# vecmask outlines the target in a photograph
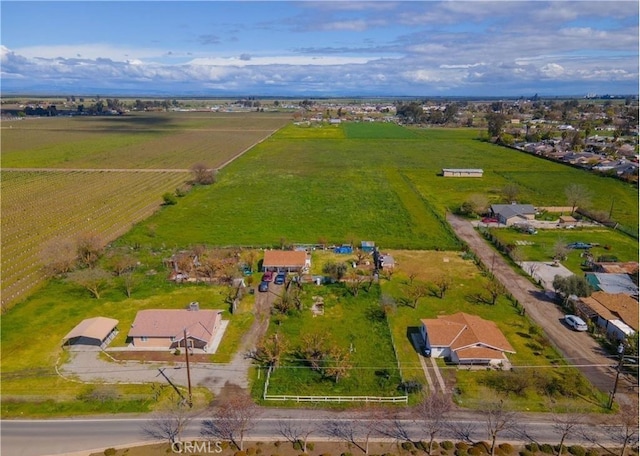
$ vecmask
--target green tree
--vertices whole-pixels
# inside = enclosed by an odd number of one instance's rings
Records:
[[[492,112],[487,114],[485,118],[487,122],[487,128],[489,136],[493,138],[500,136],[506,122],[506,118],[505,114]]]
[[[165,193],[164,193],[162,197],[163,197],[164,205],[173,205],[177,204],[177,198],[174,193],[167,192]]]
[[[329,261],[323,267],[323,272],[333,278],[334,280],[339,281],[344,277],[346,273],[348,268],[346,263],[342,262],[338,263],[339,262]]]

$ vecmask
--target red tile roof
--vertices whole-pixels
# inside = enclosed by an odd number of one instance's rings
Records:
[[[436,319],[421,319],[427,330],[429,341],[432,346],[447,346],[458,355],[458,359],[469,359],[473,358],[492,359],[505,357],[502,352],[516,353],[515,351],[495,323],[473,315],[461,312],[446,316],[440,316]]]
[[[304,267],[307,259],[307,255],[305,251],[293,251],[271,250],[266,250],[264,256],[263,267]]]
[[[214,329],[220,324],[222,310],[214,310],[204,309],[192,311],[184,309],[156,310],[152,309],[139,311],[128,334],[129,337],[158,337],[167,338],[174,337],[179,340],[182,339],[184,330],[187,330],[188,336],[208,342],[212,339]]]

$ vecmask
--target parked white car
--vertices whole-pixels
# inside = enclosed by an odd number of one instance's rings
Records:
[[[567,324],[569,326],[575,330],[578,331],[587,331],[588,327],[586,323],[579,317],[574,315],[565,315],[564,320]]]

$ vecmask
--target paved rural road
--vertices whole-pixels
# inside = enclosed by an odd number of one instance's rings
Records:
[[[602,391],[609,392],[613,389],[617,361],[605,352],[589,334],[572,331],[562,322],[563,314],[559,308],[545,297],[544,293],[524,277],[515,272],[511,267],[481,236],[473,227],[469,221],[448,213],[447,220],[460,239],[467,243],[472,250],[495,276],[524,307],[528,316],[536,323],[542,327],[553,345],[557,348],[569,363],[578,367],[592,384]],[[620,400],[637,401],[638,387],[637,382],[631,377],[623,375],[619,384],[616,397]]]
[[[110,447],[122,447],[145,443],[146,439],[141,429],[150,422],[148,417],[125,417],[119,418],[66,419],[60,420],[3,420],[0,434],[2,454],[14,456],[39,456],[64,454],[78,456],[101,451]],[[301,422],[313,424],[312,441],[326,439],[324,421],[329,420],[371,422],[365,415],[358,415],[348,412],[332,412],[320,410],[262,409],[248,437],[255,440],[285,440],[279,432],[280,422]],[[525,430],[529,438],[525,439],[517,433],[502,433],[498,440],[518,443],[535,440],[541,442],[559,442],[559,436],[550,415],[532,414],[522,417],[518,422],[518,429]],[[454,429],[468,429],[470,438],[475,441],[487,440],[484,417],[468,412],[461,412],[454,416],[448,429],[441,437],[456,440],[460,437]],[[606,425],[600,421],[593,421],[583,428],[601,444],[610,443],[617,433],[615,427]],[[202,421],[207,418],[205,413],[191,421],[183,434],[183,440],[198,437]],[[424,431],[421,425],[407,420],[400,420],[415,440],[424,437]],[[566,439],[565,444],[582,444],[586,443],[580,432]]]

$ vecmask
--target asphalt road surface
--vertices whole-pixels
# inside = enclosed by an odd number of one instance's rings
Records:
[[[12,456],[85,455],[112,447],[123,447],[153,442],[144,436],[141,428],[150,422],[149,418],[110,418],[103,419],[27,420],[6,420],[2,422],[1,437],[2,454]],[[371,422],[365,417],[344,412],[328,412],[320,410],[285,410],[263,409],[253,428],[246,436],[253,440],[285,440],[279,430],[282,421],[312,423],[313,429],[310,440],[327,440],[324,423],[329,419],[347,422]],[[550,415],[532,414],[517,418],[517,430],[499,434],[499,442],[525,443],[533,441],[556,443],[561,439]],[[457,429],[467,430],[472,441],[487,440],[485,421],[481,415],[461,411],[452,419],[446,433],[438,438],[454,440],[460,439]],[[591,421],[584,429],[601,444],[607,444],[615,433],[613,428],[607,426],[600,421]],[[200,416],[191,421],[182,436],[183,441],[199,437],[201,425],[206,416]],[[424,438],[424,431],[420,424],[405,420],[409,435],[415,439]],[[586,444],[582,433],[576,432],[567,439],[566,444]],[[522,439],[521,430],[526,430],[529,439]],[[591,419],[602,420],[596,417]]]

